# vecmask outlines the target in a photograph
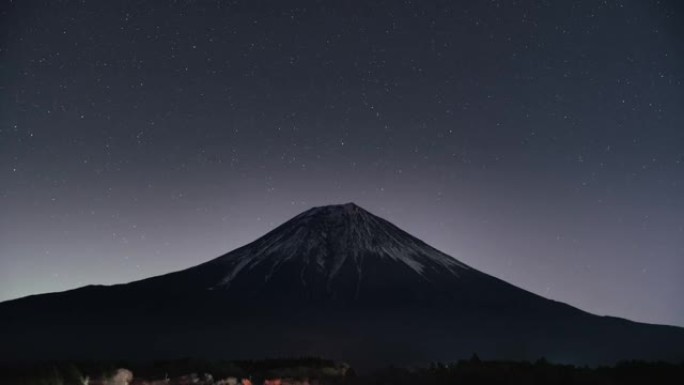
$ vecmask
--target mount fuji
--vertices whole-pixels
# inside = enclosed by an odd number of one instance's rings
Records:
[[[350,203],[312,208],[300,214],[255,241],[208,262],[181,271],[124,284],[109,286],[88,286],[64,292],[36,295],[0,303],[0,360],[8,362],[53,359],[161,359],[183,357],[239,359],[312,355],[343,360],[362,367],[454,360],[476,354],[488,359],[535,360],[543,356],[552,361],[580,364],[607,364],[630,359],[684,361],[684,328],[646,324],[590,314],[566,304],[543,298],[472,268],[430,246],[384,220]]]

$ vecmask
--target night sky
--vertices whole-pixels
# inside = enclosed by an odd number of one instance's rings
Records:
[[[125,282],[193,266],[245,244],[311,206],[352,201],[471,266],[539,294],[594,312],[649,322],[684,325],[684,23],[684,8],[678,0],[570,1],[529,0],[509,1],[38,1],[2,1],[0,39],[0,300],[92,284]]]

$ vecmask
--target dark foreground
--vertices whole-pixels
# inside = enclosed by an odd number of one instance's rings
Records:
[[[676,364],[657,362],[624,362],[617,365],[591,368],[549,363],[543,359],[536,362],[481,361],[476,355],[470,359],[448,364],[434,363],[426,367],[402,368],[391,367],[367,373],[359,374],[346,364],[315,358],[284,359],[253,361],[202,361],[189,359],[149,363],[109,362],[86,362],[72,363],[56,362],[7,367],[0,365],[0,384],[17,385],[226,385],[371,385],[490,384],[621,384],[665,384],[684,383],[684,363]]]

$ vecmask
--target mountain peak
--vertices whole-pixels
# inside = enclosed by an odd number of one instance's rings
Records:
[[[357,205],[353,202],[346,202],[348,203],[338,204],[328,205],[328,207],[340,209],[345,210],[364,210],[359,206]],[[322,206],[325,207],[327,206]]]
[[[372,214],[354,203],[350,203],[314,207],[296,216],[249,245],[218,258],[225,273],[219,285],[227,288],[246,272],[266,271],[262,275],[251,277],[250,282],[267,282],[274,279],[280,272],[297,271],[303,275],[321,275],[328,286],[342,271],[352,271],[358,283],[368,266],[383,266],[378,269],[391,270],[393,265],[403,271],[412,273],[421,280],[431,280],[431,276],[442,274],[458,275],[468,267],[455,259],[431,247],[385,220]],[[311,282],[311,277],[304,282]]]
[[[370,213],[361,207],[352,202],[346,202],[348,203],[326,205],[314,207],[302,213],[303,216],[320,215],[356,215],[360,214],[367,215],[371,215]]]
[[[681,361],[684,356],[684,330],[675,328],[635,324],[613,318],[592,316],[571,307],[532,294],[469,267],[417,239],[391,223],[351,203],[310,208],[255,241],[208,262],[180,271],[122,285],[87,287],[62,293],[36,296],[0,303],[0,361],[22,361],[24,357],[44,361],[67,358],[108,359],[123,357],[144,360],[187,356],[246,359],[267,356],[325,356],[377,364],[449,361],[477,352],[487,356],[513,360],[532,359],[543,356],[563,362],[591,365],[634,359]],[[102,344],[113,336],[123,336],[146,349],[130,349],[129,344]]]
[[[352,202],[347,203],[326,205],[313,207],[299,214],[284,224],[285,226],[326,228],[335,227],[344,227],[359,230],[365,229],[367,236],[371,236],[374,227],[376,231],[378,225],[384,228],[385,221]]]

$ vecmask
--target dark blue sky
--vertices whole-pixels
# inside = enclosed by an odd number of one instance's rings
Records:
[[[354,201],[467,264],[539,294],[594,312],[650,322],[684,325],[684,86],[684,13],[677,1],[294,1],[27,1],[3,2],[0,27],[0,300],[89,284],[123,282],[189,267],[251,241],[295,214],[316,205]]]

